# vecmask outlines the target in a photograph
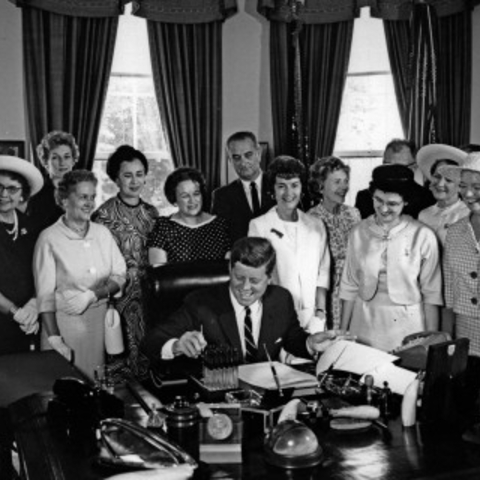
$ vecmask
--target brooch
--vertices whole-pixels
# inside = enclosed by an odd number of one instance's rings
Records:
[[[277,230],[273,228],[272,227],[271,232],[275,234],[280,238],[282,238],[284,236],[283,233],[282,233]]]

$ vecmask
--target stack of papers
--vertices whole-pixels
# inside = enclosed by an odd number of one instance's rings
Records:
[[[278,390],[269,362],[261,362],[252,364],[242,365],[239,366],[239,379],[246,384],[268,390]],[[318,382],[314,375],[302,372],[280,362],[274,361],[272,363],[276,371],[280,384],[282,388],[307,388],[317,386]]]
[[[318,376],[330,368],[334,370],[339,370],[361,375],[361,382],[366,375],[372,375],[374,379],[374,386],[383,388],[383,382],[388,382],[390,389],[395,393],[403,395],[407,387],[416,377],[415,373],[400,367],[393,365],[393,363],[398,357],[372,347],[345,340],[339,340],[331,345],[320,357],[317,364],[316,372]]]

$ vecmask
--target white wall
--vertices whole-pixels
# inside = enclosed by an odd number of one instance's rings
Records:
[[[253,132],[258,136],[258,140],[268,142],[272,148],[273,137],[271,115],[269,58],[269,22],[256,12],[257,0],[237,0],[238,8],[238,13],[224,23],[223,34],[223,127],[222,136],[224,145],[227,138],[234,132],[248,130]],[[233,170],[225,158],[222,178],[225,183],[236,177]]]
[[[11,3],[4,0],[0,2],[0,140],[25,140],[25,122],[23,92],[22,57],[21,44],[21,20],[20,9],[16,7]]]

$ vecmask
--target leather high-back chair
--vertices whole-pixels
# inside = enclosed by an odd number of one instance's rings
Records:
[[[186,295],[195,290],[224,283],[229,280],[228,260],[220,261],[200,261],[166,264],[156,267],[151,267],[148,271],[145,291],[147,296],[148,324],[150,328],[159,322],[163,322],[176,310],[181,306]]]
[[[166,264],[156,267],[150,267],[147,273],[144,291],[146,295],[147,313],[147,331],[162,322],[167,321],[168,317],[181,306],[186,295],[195,290],[223,283],[229,281],[229,269],[227,260],[220,261],[201,261]],[[183,377],[186,371],[192,372],[196,370],[199,362],[182,357],[171,361],[164,361],[152,362],[150,366],[151,387],[158,388],[168,379]]]

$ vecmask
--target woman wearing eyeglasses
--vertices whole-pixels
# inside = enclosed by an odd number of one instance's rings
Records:
[[[14,353],[29,350],[32,343],[32,337],[24,334],[36,334],[38,330],[37,313],[32,265],[32,260],[36,237],[28,217],[18,210],[19,205],[28,200],[29,196],[39,191],[43,185],[42,175],[38,169],[28,162],[19,158],[10,156],[0,156],[0,354]]]
[[[434,231],[402,212],[411,199],[413,173],[403,165],[383,165],[374,169],[369,189],[372,194],[375,213],[355,226],[351,232],[348,243],[346,264],[343,272],[340,289],[340,297],[343,301],[342,327],[357,335],[359,342],[387,351],[400,346],[404,337],[410,334],[426,330],[438,330],[439,308],[442,304],[442,287],[438,244]]]

